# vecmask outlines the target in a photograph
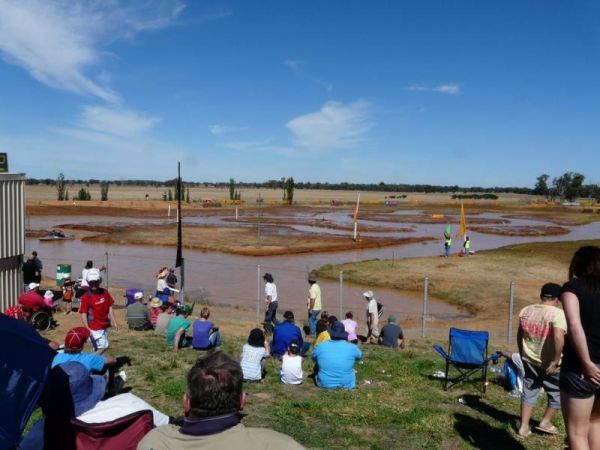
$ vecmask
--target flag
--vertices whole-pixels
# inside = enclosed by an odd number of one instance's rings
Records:
[[[359,206],[360,200],[360,193],[358,193],[357,196],[357,200],[354,213],[353,216],[353,222],[356,223],[357,223],[358,219]]]
[[[467,232],[466,220],[465,217],[464,206],[462,201],[461,199],[461,204],[460,221],[459,234],[464,236]]]

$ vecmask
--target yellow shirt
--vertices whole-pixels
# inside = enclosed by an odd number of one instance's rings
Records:
[[[321,291],[320,287],[317,283],[313,283],[310,288],[309,291],[309,308],[310,306],[310,300],[314,298],[314,304],[312,309],[318,311],[322,310],[321,297]]]
[[[567,328],[566,319],[563,310],[552,305],[538,304],[533,304],[522,309],[519,315],[520,327],[522,334],[522,345],[523,353],[521,356],[527,361],[546,369],[553,359],[555,350],[553,336],[556,328],[566,332]]]
[[[318,335],[314,342],[314,346],[316,346],[321,343],[327,341],[331,339],[329,334],[327,330],[325,330]]]

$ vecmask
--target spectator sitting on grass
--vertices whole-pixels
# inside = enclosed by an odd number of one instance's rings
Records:
[[[349,310],[345,315],[345,320],[341,321],[344,325],[345,330],[348,334],[348,341],[352,343],[357,344],[358,340],[358,337],[356,333],[356,330],[358,326],[357,322],[353,320],[353,313]]]
[[[210,316],[210,311],[208,307],[203,307],[200,314],[200,319],[195,321],[193,325],[193,330],[192,347],[197,350],[207,350],[213,348],[222,346],[221,336],[218,327],[212,322],[208,320]]]
[[[243,371],[244,380],[253,381],[262,381],[266,374],[266,359],[270,353],[269,345],[262,330],[258,328],[254,328],[249,335],[247,343],[242,346],[241,366]]]
[[[388,323],[383,327],[380,333],[379,339],[379,343],[385,347],[398,348],[404,349],[405,345],[403,333],[402,329],[398,326],[396,317],[394,315],[390,315],[388,319]]]
[[[271,430],[259,428],[250,428],[241,423],[241,411],[244,406],[246,395],[243,391],[243,374],[240,364],[222,352],[214,352],[196,362],[187,375],[187,389],[183,398],[184,421],[182,426],[166,425],[156,428],[148,433],[138,445],[138,450],[159,450],[205,448],[235,449],[240,448],[250,450],[267,449],[300,449],[304,448],[290,437]]]
[[[162,307],[161,309],[162,303],[158,297],[154,297],[150,302],[150,322],[153,328],[156,328],[159,315],[163,312]]]
[[[174,307],[162,303],[160,308],[161,312],[158,316],[156,322],[155,331],[155,335],[163,337],[167,337],[167,330],[169,326],[170,322],[174,316]]]
[[[356,378],[354,368],[354,363],[362,358],[362,353],[356,345],[347,342],[348,335],[342,323],[338,321],[333,324],[329,331],[332,340],[326,341],[315,347],[312,354],[312,359],[318,364],[318,371],[316,375],[316,383],[319,387],[331,389],[353,389],[356,385]]]
[[[134,295],[135,302],[127,307],[126,314],[127,322],[130,330],[139,331],[145,331],[153,328],[150,321],[150,312],[148,308],[144,303],[144,297],[142,292],[136,292]]]
[[[328,321],[323,319],[322,319],[317,322],[316,327],[316,338],[313,342],[313,347],[315,347],[319,344],[330,339],[328,328]]]
[[[302,364],[303,358],[299,355],[300,347],[300,342],[295,340],[290,343],[287,352],[283,355],[280,375],[281,381],[285,384],[291,384],[295,385],[303,383],[303,373]]]
[[[303,356],[311,345],[303,341],[300,328],[294,324],[294,315],[292,311],[285,311],[284,316],[284,321],[275,326],[273,334],[273,341],[271,346],[273,355],[279,357],[281,357],[287,350],[291,342],[295,340],[300,341],[300,350],[299,354]]]
[[[81,363],[85,368],[91,372],[99,372],[103,371],[105,367],[116,365],[116,359],[111,356],[106,356],[95,353],[88,353],[83,351],[86,342],[90,337],[90,332],[87,328],[81,327],[75,327],[67,332],[65,339],[64,349],[64,353],[57,353],[54,358],[51,367],[73,361]]]
[[[191,324],[187,318],[192,312],[191,307],[187,305],[181,305],[175,309],[175,315],[171,320],[167,329],[167,346],[175,352],[182,348],[190,346],[190,339],[186,337],[185,333],[190,328]]]

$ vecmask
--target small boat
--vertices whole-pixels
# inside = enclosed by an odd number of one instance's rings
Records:
[[[65,235],[65,233],[61,230],[53,230],[46,235],[46,236],[39,239],[40,242],[61,241],[64,240],[71,240],[75,239],[75,235]]]

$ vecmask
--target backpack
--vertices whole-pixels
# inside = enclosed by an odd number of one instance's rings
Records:
[[[518,390],[518,385],[517,381],[518,377],[517,370],[511,360],[505,360],[504,364],[500,373],[500,383],[503,388],[508,391]]]

